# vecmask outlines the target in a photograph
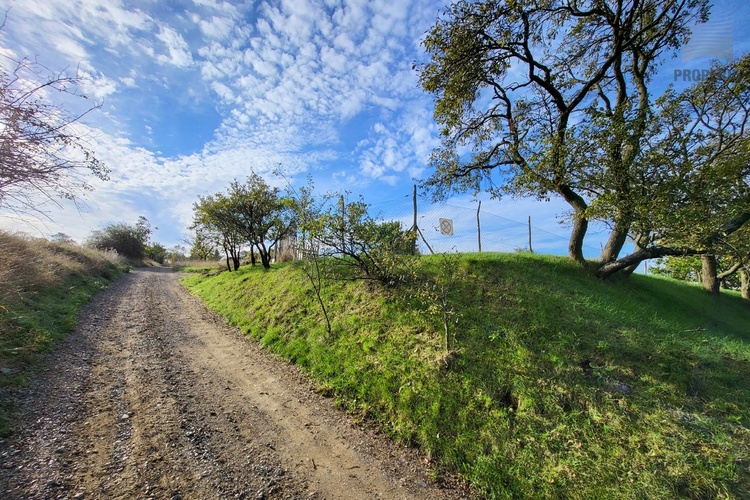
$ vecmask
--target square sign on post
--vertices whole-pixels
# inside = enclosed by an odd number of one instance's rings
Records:
[[[451,219],[440,218],[439,220],[441,235],[453,236],[453,223]]]

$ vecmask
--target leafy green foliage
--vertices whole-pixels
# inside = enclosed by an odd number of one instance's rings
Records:
[[[229,259],[233,261],[235,271],[239,266],[242,247],[246,244],[250,244],[250,256],[254,265],[256,249],[264,268],[270,268],[271,250],[292,228],[292,216],[287,203],[280,195],[279,189],[270,187],[261,176],[253,172],[243,184],[235,180],[231,184],[226,194],[221,193],[201,198],[194,205],[195,218],[193,227],[196,231],[196,240],[203,248],[212,239],[220,242],[227,256],[227,266],[230,270]]]
[[[123,223],[109,224],[102,229],[93,231],[86,242],[88,246],[101,250],[114,250],[123,257],[134,260],[140,260],[145,257],[150,231],[145,229],[142,223],[146,218],[142,218],[138,222],[142,224],[131,225]]]
[[[189,254],[189,258],[193,260],[200,260],[204,261],[209,260],[219,260],[219,251],[217,246],[218,242],[206,229],[200,226],[193,226],[194,235],[191,241],[191,246]]]
[[[650,268],[650,273],[668,277],[678,280],[699,283],[701,280],[701,263],[699,257],[693,256],[691,257],[672,257],[657,259],[656,266]]]
[[[702,283],[702,265],[700,257],[693,256],[689,257],[669,257],[661,259],[657,259],[656,266],[650,267],[650,273],[668,277],[678,280],[696,283]],[[733,290],[739,290],[741,285],[739,276],[736,272],[740,270],[734,267],[732,258],[719,256],[717,259],[717,274],[721,277],[722,287]]]
[[[648,186],[643,186],[641,205],[643,212],[637,219],[643,231],[651,231],[671,244],[700,248],[720,248],[724,235],[716,235],[730,219],[744,212],[750,213],[750,146],[746,132],[750,117],[750,55],[726,65],[714,64],[708,77],[676,96],[671,90],[658,102],[658,127],[664,133],[646,161],[649,171],[643,175]]]
[[[348,203],[342,195],[338,204],[328,208],[327,212],[320,217],[319,231],[314,237],[320,242],[321,252],[337,262],[336,268],[341,278],[356,279],[373,279],[389,285],[394,285],[403,280],[408,278],[410,265],[409,258],[415,236],[412,232],[404,231],[399,222],[377,222],[369,212],[369,206],[361,199]]]
[[[442,315],[432,309],[431,301],[407,286],[383,287],[372,281],[332,281],[321,291],[331,316],[332,334],[327,332],[307,278],[295,264],[278,266],[263,274],[248,268],[211,277],[195,275],[185,278],[186,285],[231,322],[271,350],[292,360],[310,373],[321,392],[335,394],[340,404],[364,418],[375,418],[392,436],[419,446],[434,459],[463,473],[488,498],[604,498],[747,497],[750,493],[750,431],[750,311],[734,292],[712,301],[697,287],[663,278],[635,275],[626,282],[601,281],[566,259],[523,254],[475,254],[456,257],[456,265],[440,256],[420,257],[420,269],[435,282],[445,282],[455,356],[446,371]]]
[[[243,185],[234,180],[230,185],[228,197],[235,213],[233,219],[236,231],[244,237],[250,244],[256,248],[264,268],[269,268],[271,258],[270,251],[289,231],[292,225],[291,214],[285,202],[280,195],[279,188],[269,186],[262,177],[253,172]]]
[[[164,264],[167,258],[168,253],[166,248],[162,245],[158,243],[153,243],[145,247],[144,252],[145,257],[154,261],[160,264]]]
[[[235,220],[235,211],[232,202],[226,194],[219,193],[203,197],[199,197],[199,201],[193,204],[194,214],[194,222],[191,228],[195,232],[194,245],[194,250],[202,256],[210,256],[210,249],[220,245],[225,252],[227,269],[231,272],[230,259],[235,271],[239,268],[241,251],[244,241],[242,236],[237,230]]]

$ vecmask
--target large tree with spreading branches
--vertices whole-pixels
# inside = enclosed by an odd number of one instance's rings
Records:
[[[597,264],[600,276],[631,270],[644,259],[668,255],[709,254],[747,221],[746,124],[747,89],[745,59],[724,67],[715,67],[708,79],[680,94],[670,90],[657,100],[653,96],[653,76],[660,63],[688,40],[692,25],[708,19],[709,7],[706,0],[630,1],[520,1],[483,0],[454,2],[430,31],[423,43],[431,60],[419,68],[422,87],[436,97],[435,118],[442,127],[442,145],[432,155],[433,174],[424,184],[438,199],[454,192],[487,190],[496,195],[561,196],[571,207],[570,257],[584,263],[583,243],[590,220],[600,220],[610,225],[611,233]],[[629,235],[638,243],[634,253],[623,258],[620,254]]]

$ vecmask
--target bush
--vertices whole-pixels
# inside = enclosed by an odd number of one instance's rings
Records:
[[[388,285],[393,285],[407,278],[411,273],[411,255],[414,251],[414,232],[404,231],[399,222],[378,222],[368,212],[368,205],[361,200],[345,204],[343,199],[337,207],[332,207],[322,218],[321,231],[317,238],[325,250],[322,253],[331,257],[337,262],[338,271],[353,279],[373,279]]]
[[[117,224],[111,224],[100,230],[94,231],[87,241],[87,245],[100,250],[115,250],[120,255],[126,258],[136,260],[140,260],[145,257],[146,247],[146,243],[143,233],[136,227],[121,223]]]

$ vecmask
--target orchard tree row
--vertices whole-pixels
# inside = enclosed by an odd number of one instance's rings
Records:
[[[347,201],[345,194],[332,194],[314,197],[312,182],[295,190],[291,185],[284,193],[278,187],[272,187],[260,176],[253,172],[244,183],[234,180],[226,191],[199,198],[194,204],[193,253],[218,247],[225,251],[227,270],[238,270],[245,252],[253,266],[259,263],[269,269],[273,256],[278,260],[306,260],[329,257],[338,264],[337,269],[351,277],[379,280],[386,283],[397,279],[394,269],[395,255],[414,254],[414,232],[402,230],[399,222],[378,222],[369,213],[367,204],[363,200]]]

